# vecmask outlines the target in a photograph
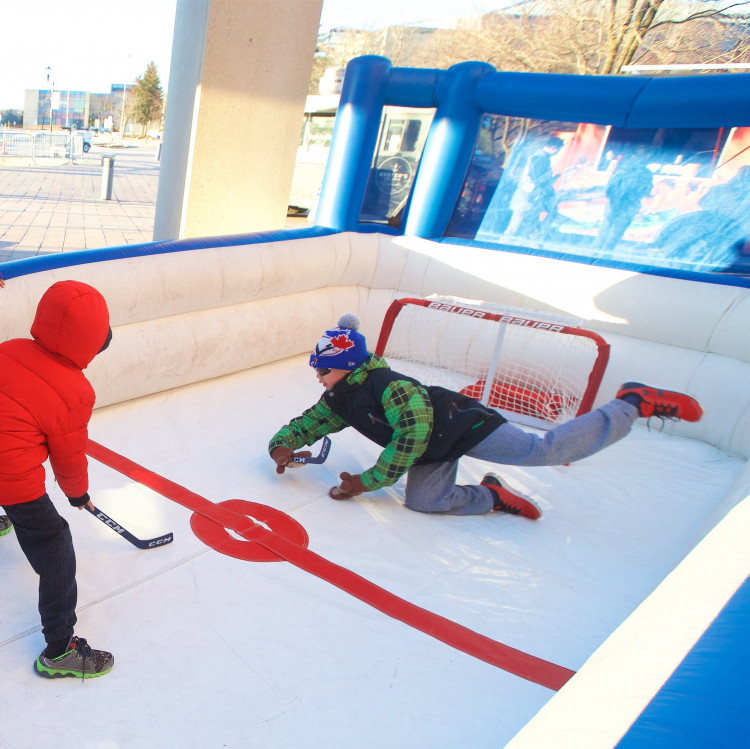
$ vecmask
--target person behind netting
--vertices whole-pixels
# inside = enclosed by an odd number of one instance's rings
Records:
[[[573,462],[594,454],[626,436],[637,418],[659,417],[697,421],[703,416],[699,403],[690,396],[633,382],[623,384],[612,401],[597,409],[553,428],[542,437],[516,427],[494,410],[465,395],[441,387],[424,386],[415,379],[391,370],[384,359],[367,351],[365,337],[358,331],[359,321],[355,314],[343,315],[335,329],[325,331],[308,360],[325,391],[317,402],[276,432],[267,446],[279,474],[299,464],[294,463],[295,451],[350,426],[384,448],[375,464],[358,473],[341,472],[341,483],[328,491],[331,498],[341,500],[393,485],[406,474],[405,505],[419,512],[465,515],[500,511],[537,519],[542,513],[532,499],[513,489],[494,473],[487,473],[478,485],[455,485],[459,459],[465,455],[493,463],[518,466],[550,466]]]
[[[552,170],[551,159],[560,151],[565,143],[561,138],[554,136],[547,139],[541,149],[530,154],[519,174],[517,185],[509,204],[512,214],[505,233],[509,235],[528,236],[540,226],[540,219],[543,212],[550,216],[555,211],[556,195],[554,188],[555,176]]]
[[[622,157],[610,177],[605,190],[606,200],[604,217],[594,246],[603,249],[614,250],[633,220],[640,210],[643,199],[649,196],[653,187],[653,174],[648,167],[649,149],[645,144],[638,144],[631,154]]]
[[[21,549],[39,578],[38,605],[46,646],[33,665],[39,676],[89,678],[107,674],[115,664],[111,653],[92,649],[85,639],[74,635],[77,596],[76,559],[69,524],[57,511],[45,489],[45,462],[48,458],[56,480],[74,508],[93,507],[88,492],[88,474],[86,453],[87,429],[95,400],[95,392],[82,371],[109,345],[111,334],[107,304],[98,290],[78,281],[61,281],[52,285],[41,297],[31,329],[32,339],[14,339],[0,343],[0,504],[5,514],[0,516],[0,536],[14,529]]]

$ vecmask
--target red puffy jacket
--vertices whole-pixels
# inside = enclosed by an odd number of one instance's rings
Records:
[[[88,436],[87,429],[95,401],[95,394],[83,371],[109,340],[109,314],[105,300],[96,289],[78,281],[61,281],[51,286],[40,300],[31,330],[33,339],[15,339],[0,343],[0,505],[11,505],[35,500],[46,493],[44,463],[48,457],[60,488],[69,497],[82,497],[88,490],[87,460],[85,450]]]

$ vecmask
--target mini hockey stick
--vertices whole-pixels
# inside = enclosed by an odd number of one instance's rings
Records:
[[[139,549],[147,549],[156,548],[173,542],[173,533],[169,533],[152,539],[143,540],[137,538],[107,515],[97,508],[91,509],[88,505],[84,505],[85,509],[128,541]]]
[[[327,459],[330,448],[331,442],[330,438],[328,436],[324,436],[322,442],[321,450],[317,456],[312,456],[308,457],[302,456],[294,456],[292,459],[293,462],[299,464],[322,464]]]

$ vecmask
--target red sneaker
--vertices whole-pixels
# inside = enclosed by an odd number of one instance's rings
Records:
[[[500,511],[516,515],[520,515],[532,519],[538,519],[541,515],[541,510],[530,498],[518,492],[510,490],[504,486],[498,476],[489,472],[481,481],[481,485],[490,489],[496,496],[492,511]]]
[[[661,390],[636,382],[627,382],[622,385],[616,395],[617,399],[627,395],[634,395],[640,398],[639,411],[641,416],[647,418],[652,416],[696,422],[700,420],[703,414],[702,409],[697,400],[685,394],[673,391]]]

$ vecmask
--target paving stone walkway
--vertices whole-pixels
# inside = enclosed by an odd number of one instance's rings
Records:
[[[37,159],[0,157],[0,262],[49,253],[117,246],[152,241],[160,163],[157,159],[157,142],[126,147],[95,146],[79,160],[71,163],[61,159]],[[103,165],[101,160],[104,156],[114,158],[111,199],[102,200]]]

